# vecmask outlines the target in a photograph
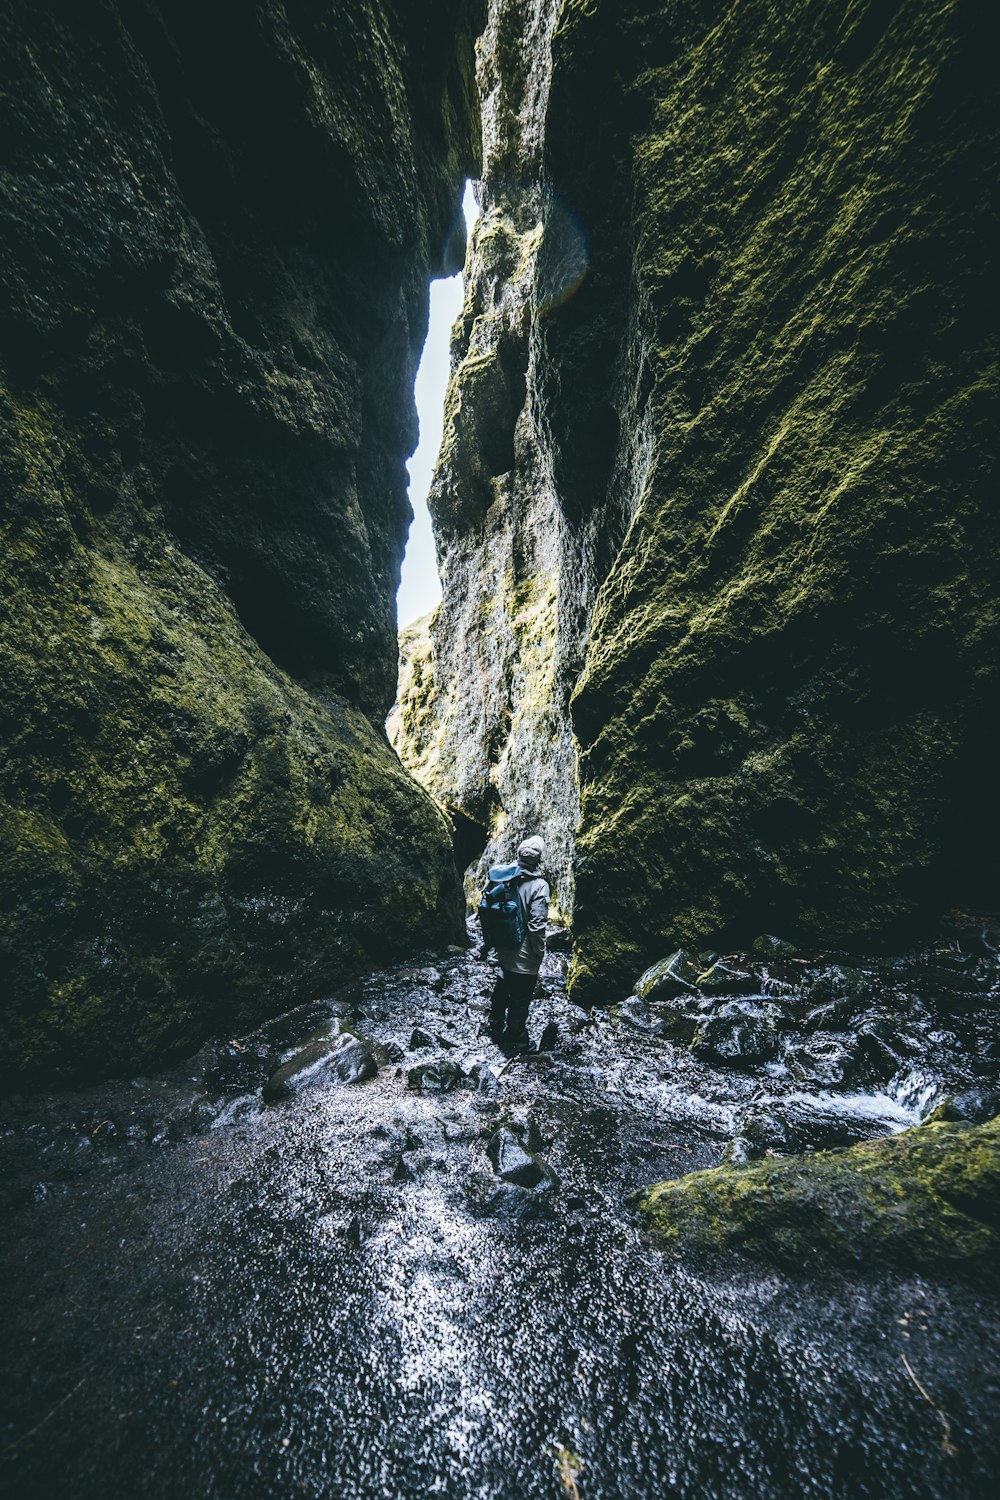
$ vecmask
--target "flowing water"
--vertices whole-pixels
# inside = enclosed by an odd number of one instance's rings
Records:
[[[586,1018],[564,996],[564,957],[550,954],[532,1023],[559,1026],[553,1051],[509,1064],[481,1033],[492,966],[459,949],[375,976],[153,1079],[9,1101],[2,1116],[7,1202],[1,1264],[5,1293],[4,1492],[12,1496],[158,1497],[510,1497],[954,1497],[996,1493],[999,1311],[983,1288],[894,1275],[807,1281],[741,1262],[696,1267],[665,1255],[647,1239],[627,1200],[637,1186],[737,1156],[844,1143],[915,1124],[948,1092],[987,1110],[996,1080],[997,963],[988,942],[865,968],[731,962],[710,998],[670,994]],[[378,1075],[350,1085],[318,1071],[286,1099],[264,1104],[259,1085],[312,1034],[332,1047],[345,1027],[369,1040]],[[501,1180],[495,1140],[504,1120],[529,1147],[527,1187]]]

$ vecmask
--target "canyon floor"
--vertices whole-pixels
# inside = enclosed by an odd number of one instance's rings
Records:
[[[364,979],[233,1044],[225,1040],[157,1077],[5,1101],[1,1121],[6,1204],[0,1259],[4,1296],[3,1484],[9,1496],[246,1500],[280,1495],[614,1500],[630,1497],[962,1497],[993,1493],[1000,1467],[997,1421],[1000,1308],[981,1283],[879,1272],[808,1279],[736,1259],[697,1265],[662,1253],[636,1216],[630,1195],[641,1185],[719,1163],[748,1120],[810,1117],[837,1142],[897,1131],[921,1119],[945,1091],[991,1081],[981,1028],[995,1011],[993,979],[945,1025],[920,1003],[908,1022],[910,1054],[880,1087],[807,1088],[774,1062],[765,1067],[714,1065],[658,1034],[642,1007],[585,1015],[565,997],[563,955],[548,955],[532,1025],[559,1027],[552,1051],[509,1063],[482,1033],[493,965],[458,948]],[[266,1105],[259,1090],[268,1073],[308,1038],[344,1026],[368,1038],[378,1075],[353,1085],[320,1082]]]

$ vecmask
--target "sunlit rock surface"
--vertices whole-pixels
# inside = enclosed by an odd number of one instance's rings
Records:
[[[0,986],[4,996],[3,1053],[7,1066],[85,1072],[140,1064],[193,1044],[211,1027],[236,1029],[396,951],[453,933],[459,910],[446,825],[429,799],[402,771],[381,730],[395,685],[395,594],[409,514],[404,461],[416,443],[413,378],[427,324],[427,279],[461,263],[460,197],[479,150],[472,45],[484,17],[476,0],[446,0],[429,11],[370,0],[292,10],[276,2],[34,5],[14,0],[0,23],[3,260],[0,274],[3,747],[0,753]]]
[[[575,897],[575,994],[602,999],[677,946],[745,942],[770,927],[804,941],[879,943],[946,904],[995,902],[998,817],[991,724],[997,698],[997,530],[991,517],[996,425],[996,323],[984,252],[997,140],[981,8],[925,3],[901,9],[813,0],[792,10],[758,0],[732,7],[589,3],[542,7],[497,1],[483,78],[503,73],[512,102],[486,118],[484,213],[470,251],[467,314],[458,326],[445,446],[431,503],[444,564],[444,601],[429,634],[434,698],[420,701],[426,785],[480,821],[492,856],[510,827],[545,818],[559,893]],[[528,74],[520,47],[535,26],[541,38]]]
[[[491,864],[508,858],[526,833],[542,833],[556,911],[572,910],[572,835],[579,811],[575,755],[567,702],[580,665],[574,540],[566,525],[551,473],[551,453],[542,415],[528,394],[538,389],[539,338],[536,311],[545,267],[540,257],[550,202],[542,181],[542,151],[556,8],[549,0],[492,0],[487,29],[478,45],[478,76],[482,100],[484,180],[466,273],[466,303],[454,333],[443,445],[429,500],[443,584],[443,601],[435,614],[402,635],[399,700],[389,729],[402,760],[457,819],[457,845],[471,863],[470,891]]]

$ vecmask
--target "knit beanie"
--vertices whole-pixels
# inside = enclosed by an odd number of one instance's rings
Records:
[[[531,836],[520,843],[517,852],[518,865],[527,870],[534,870],[538,868],[544,854],[544,842],[540,836]]]

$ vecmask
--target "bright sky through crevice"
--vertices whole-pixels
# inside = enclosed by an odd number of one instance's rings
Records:
[[[442,437],[444,404],[449,371],[450,330],[462,310],[464,291],[462,275],[431,282],[429,328],[416,379],[415,394],[420,430],[419,444],[408,465],[409,494],[414,513],[403,563],[397,601],[398,624],[401,629],[435,607],[442,596],[428,506],[427,496]],[[462,203],[469,232],[479,211],[469,182]]]

